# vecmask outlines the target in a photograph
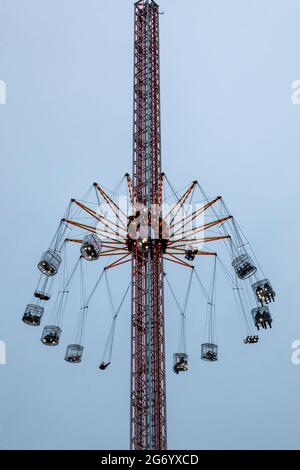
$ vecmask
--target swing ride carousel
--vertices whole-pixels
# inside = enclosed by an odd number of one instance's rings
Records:
[[[275,299],[275,293],[269,279],[265,276],[251,247],[235,219],[228,211],[222,197],[209,198],[197,181],[179,191],[175,190],[165,174],[161,175],[155,208],[147,209],[136,203],[131,178],[126,174],[117,187],[112,192],[95,183],[82,198],[71,200],[50,244],[38,263],[39,279],[31,300],[24,310],[23,323],[32,326],[40,326],[44,316],[46,304],[51,303],[52,291],[56,291],[53,307],[41,336],[41,343],[46,346],[57,346],[61,340],[63,321],[67,308],[68,298],[75,277],[79,278],[80,300],[79,313],[72,341],[66,346],[65,361],[76,365],[82,361],[84,349],[84,335],[90,304],[100,284],[104,282],[112,308],[112,320],[99,369],[103,371],[111,364],[114,338],[118,316],[128,293],[132,288],[132,278],[127,282],[118,307],[115,307],[108,272],[122,265],[131,264],[134,255],[144,263],[151,259],[152,253],[158,246],[162,253],[164,281],[179,311],[180,327],[178,348],[173,357],[173,371],[177,374],[188,370],[188,356],[185,337],[187,304],[193,283],[197,283],[206,303],[205,325],[200,354],[202,361],[217,362],[219,353],[216,335],[216,271],[221,268],[232,291],[241,327],[242,339],[245,344],[256,344],[259,340],[258,333],[272,327],[272,318],[269,306]],[[170,282],[167,268],[176,265],[190,271],[187,290],[182,307],[177,297],[176,288]],[[97,276],[87,295],[85,272],[92,261],[99,264]],[[207,287],[198,270],[198,265],[204,258],[212,260],[210,281]],[[66,247],[72,245],[78,254],[72,268],[68,268]],[[223,243],[226,261],[210,247]],[[126,191],[126,203],[120,196]]]

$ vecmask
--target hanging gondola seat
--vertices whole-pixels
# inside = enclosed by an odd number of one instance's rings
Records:
[[[44,308],[42,306],[34,304],[28,304],[26,307],[22,320],[22,321],[28,325],[35,326],[39,326],[44,312]]]
[[[216,344],[210,343],[203,343],[201,346],[201,358],[204,360],[212,362],[218,360],[218,347]]]
[[[101,370],[105,370],[110,364],[110,362],[106,363],[107,362],[103,362],[99,365],[99,369]]]
[[[267,278],[262,280],[258,281],[252,285],[252,288],[256,297],[257,301],[261,303],[261,305],[267,304],[275,301],[275,292],[272,287],[270,282]]]
[[[51,346],[55,346],[59,344],[61,333],[62,332],[59,326],[51,325],[49,326],[45,326],[43,332],[41,339],[41,340],[44,345]]]
[[[62,261],[60,254],[57,251],[53,250],[47,250],[42,256],[40,262],[38,263],[38,267],[41,272],[45,275],[50,277],[51,276],[55,276],[53,275],[57,274],[59,268]]]
[[[84,348],[84,347],[78,344],[71,344],[67,346],[66,354],[65,355],[65,359],[67,362],[74,363],[80,363],[81,361],[82,356]]]
[[[184,353],[175,353],[173,357],[173,369],[176,374],[180,373],[178,372],[183,372],[188,370],[188,355]]]
[[[101,241],[97,235],[93,234],[89,234],[84,237],[82,243],[80,250],[83,258],[89,261],[93,261],[99,259],[101,253],[102,245]]]
[[[240,255],[236,258],[233,260],[232,265],[238,277],[243,280],[246,279],[252,275],[257,271],[257,269],[249,255],[245,253],[245,254]]]

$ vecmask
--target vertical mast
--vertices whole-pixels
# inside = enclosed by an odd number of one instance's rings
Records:
[[[161,238],[152,239],[149,225],[148,230],[147,249],[143,250],[135,243],[132,256],[132,348],[131,377],[131,449],[166,449],[166,401],[165,378],[164,327],[163,283],[163,255]],[[161,196],[159,188],[161,172],[160,125],[159,53],[159,6],[152,0],[141,0],[135,3],[134,75],[134,110],[133,185],[135,202],[139,205],[143,205],[149,214],[154,204],[161,205]]]

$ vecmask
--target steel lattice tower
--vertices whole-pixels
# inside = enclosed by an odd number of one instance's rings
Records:
[[[142,255],[136,245],[132,255],[132,343],[131,374],[131,449],[167,449],[166,428],[166,395],[165,372],[164,331],[163,261],[162,243],[160,239],[152,240],[150,232],[147,237],[150,241],[149,250]],[[152,0],[141,0],[135,3],[134,77],[133,193],[136,203],[143,205],[150,211],[152,206],[161,204],[161,192],[159,187],[161,182],[160,82],[159,63],[159,6]]]

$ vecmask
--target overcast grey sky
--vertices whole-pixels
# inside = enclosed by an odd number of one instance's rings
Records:
[[[264,334],[260,344],[245,346],[242,342],[230,288],[220,281],[218,293],[218,330],[220,361],[214,365],[200,360],[203,317],[195,288],[189,305],[188,338],[190,372],[177,376],[172,373],[172,353],[176,350],[178,324],[174,304],[167,300],[166,317],[168,416],[168,447],[180,449],[299,449],[300,390],[300,367],[291,363],[291,343],[300,337],[299,292],[299,137],[300,107],[291,103],[291,83],[300,78],[300,4],[298,0],[161,0],[161,61],[163,169],[177,188],[197,178],[210,195],[221,194],[246,233],[278,294],[273,308],[274,328]],[[96,180],[112,188],[127,171],[131,171],[132,127],[133,2],[129,0],[0,0],[0,80],[6,81],[7,103],[0,106],[0,128],[2,247],[0,338],[7,344],[7,365],[0,367],[0,449],[115,449],[128,447],[129,431],[130,312],[128,300],[118,322],[112,367],[103,374],[97,369],[110,323],[107,300],[101,290],[89,315],[85,355],[82,365],[73,366],[63,361],[64,349],[72,334],[73,312],[78,313],[75,301],[70,303],[61,346],[50,350],[40,343],[41,328],[29,328],[20,321],[37,279],[36,265],[42,251],[46,248],[70,198],[79,196]],[[119,296],[128,283],[129,269],[123,268],[114,275],[114,295]],[[170,267],[175,285],[182,286],[187,273]]]

